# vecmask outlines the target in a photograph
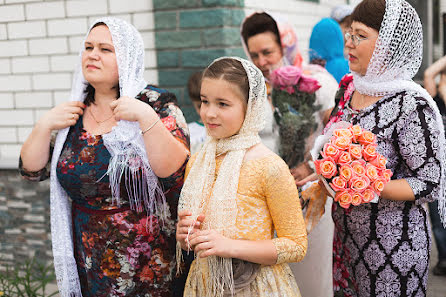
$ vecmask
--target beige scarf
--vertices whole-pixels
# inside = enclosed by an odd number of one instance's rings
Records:
[[[206,208],[207,214],[202,229],[213,229],[230,238],[234,238],[236,231],[237,206],[236,199],[240,170],[246,150],[256,144],[260,143],[258,132],[264,127],[264,109],[267,99],[265,82],[261,71],[249,61],[235,57],[230,57],[241,62],[246,72],[249,83],[249,97],[245,119],[239,133],[228,138],[218,140],[209,137],[199,152],[186,180],[181,193],[178,210],[188,210],[192,212],[192,218],[196,219]],[[232,259],[211,256],[203,259],[197,257],[197,261],[207,261],[210,275],[206,277],[206,288],[200,288],[215,296],[223,296],[225,290],[234,292],[234,284],[232,266]],[[214,184],[216,165],[216,155],[226,154],[218,172],[217,178]],[[177,254],[181,255],[181,247],[177,244]],[[178,265],[181,261],[181,257],[177,257]],[[199,292],[201,296],[205,296],[206,292]],[[229,57],[224,57],[213,62]]]

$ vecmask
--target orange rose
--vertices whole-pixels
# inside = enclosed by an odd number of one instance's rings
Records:
[[[349,181],[353,175],[353,170],[351,166],[349,165],[342,165],[339,170],[339,175],[344,179],[347,181]]]
[[[366,170],[365,169],[365,161],[363,160],[355,160],[350,164],[353,170],[354,174],[359,175],[365,175]]]
[[[382,170],[379,174],[380,178],[381,177],[386,181],[384,182],[388,182],[390,181],[393,174],[391,170],[389,169],[386,169]]]
[[[365,146],[362,152],[363,157],[366,161],[370,161],[376,158],[378,153],[377,154],[376,149],[377,145],[375,144],[370,144],[366,146]]]
[[[383,170],[387,168],[386,167],[387,159],[382,155],[378,153],[376,158],[371,161],[370,160],[370,164],[374,165],[375,166],[379,169]]]
[[[368,163],[365,168],[365,174],[372,182],[376,180],[379,176],[378,169],[373,165]]]
[[[340,150],[342,150],[343,151],[348,149],[348,148],[351,143],[351,138],[346,137],[342,136],[338,137],[334,136],[331,140],[331,144]]]
[[[341,205],[341,203],[346,204],[350,204],[352,201],[352,197],[348,190],[344,190],[344,191],[336,193],[335,197],[335,201],[339,202]]]
[[[329,143],[326,143],[324,146],[322,153],[322,154],[324,157],[325,158],[331,157],[335,162],[338,158],[340,153],[340,150]]]
[[[352,161],[352,158],[349,152],[345,151],[342,151],[339,156],[337,161],[340,166],[342,166],[348,164]]]
[[[362,194],[363,198],[363,203],[368,203],[374,199],[375,198],[375,194],[373,190],[369,187],[367,189],[366,188]]]
[[[351,204],[355,206],[357,206],[361,204],[363,200],[363,195],[357,192],[356,192],[352,194],[352,200]]]
[[[319,174],[328,179],[334,176],[337,172],[337,168],[335,163],[333,159],[331,158],[324,158],[326,159],[318,160],[314,161],[316,172],[318,174]]]
[[[354,159],[358,159],[362,158],[362,152],[361,145],[355,144],[350,144],[348,150],[353,160]]]
[[[350,139],[354,138],[353,137],[353,134],[351,130],[349,129],[335,129],[332,134],[338,137],[346,137]]]
[[[359,125],[354,125],[349,128],[349,129],[352,133],[353,137],[353,141],[354,140],[356,141],[361,134],[362,134],[363,130]]]
[[[357,139],[361,145],[366,145],[364,146],[374,143],[376,140],[376,134],[375,136],[372,132],[365,130],[364,129],[362,133]]]
[[[384,179],[380,178],[379,178],[373,182],[372,185],[373,190],[379,195],[383,190],[385,185],[385,183]]]
[[[338,192],[346,189],[347,181],[341,177],[339,176],[337,176],[332,179],[332,182],[329,183],[330,187],[336,192]]]
[[[349,186],[352,191],[358,192],[362,192],[370,185],[370,181],[366,176],[360,175],[354,175],[350,180],[349,182]]]

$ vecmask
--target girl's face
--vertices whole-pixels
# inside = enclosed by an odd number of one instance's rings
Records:
[[[114,48],[110,31],[106,25],[100,25],[91,30],[85,42],[85,47],[82,56],[82,69],[85,79],[95,88],[102,86],[110,87],[111,88],[118,85],[119,80],[118,67]]]
[[[365,75],[371,58],[373,54],[375,48],[375,44],[378,37],[378,31],[374,29],[369,27],[362,23],[354,21],[351,25],[350,33],[362,39],[356,46],[350,37],[347,41],[345,45],[347,49],[348,53],[350,70],[358,73],[361,75]]]
[[[251,58],[253,63],[262,71],[264,77],[269,78],[270,69],[277,65],[281,60],[283,56],[282,50],[273,32],[268,31],[261,33],[257,34],[247,39],[247,47]]]
[[[247,106],[246,99],[238,86],[223,79],[219,79],[203,78],[200,91],[201,101],[200,116],[210,136],[216,139],[221,139],[229,137],[238,133],[242,126],[244,121]]]

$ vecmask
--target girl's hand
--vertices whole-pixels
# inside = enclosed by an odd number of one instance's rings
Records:
[[[36,125],[50,131],[55,130],[59,130],[71,126],[75,125],[75,124],[79,118],[79,116],[83,114],[83,109],[86,107],[85,104],[79,101],[71,101],[60,104],[53,108],[41,117],[38,121]]]
[[[196,232],[200,230],[201,225],[204,220],[204,215],[198,216],[197,221],[194,222],[190,217],[193,214],[189,211],[185,210],[178,213],[179,220],[177,224],[176,236],[176,240],[181,244],[182,249],[188,251],[194,248],[188,244],[187,240],[188,233],[190,237]],[[189,234],[189,229],[193,224],[193,228]]]
[[[225,258],[229,258],[233,257],[234,240],[226,237],[214,230],[202,230],[194,233],[190,238],[190,244],[195,247],[194,250],[202,259],[209,256],[219,256]]]
[[[300,180],[296,180],[295,182],[298,187],[305,185],[306,183],[310,181],[314,181],[318,179],[318,177],[316,173],[314,173]]]
[[[155,111],[147,104],[139,100],[125,96],[123,96],[112,102],[110,106],[113,111],[116,121],[122,120],[131,121],[139,121],[153,117],[153,119],[157,119],[158,117]]]

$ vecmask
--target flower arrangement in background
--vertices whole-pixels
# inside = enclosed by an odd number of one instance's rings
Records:
[[[291,169],[304,161],[305,154],[308,149],[306,146],[308,137],[317,129],[317,123],[313,114],[317,111],[319,111],[321,107],[315,104],[315,93],[320,87],[318,81],[310,77],[303,74],[301,68],[294,66],[284,66],[273,71],[270,75],[270,81],[273,87],[272,94],[272,102],[275,109],[275,119],[279,126],[279,133],[280,137],[279,148],[279,154]]]
[[[391,170],[386,168],[387,159],[376,151],[376,135],[369,131],[361,128],[359,125],[351,125],[346,128],[340,128],[334,129],[331,137],[328,142],[324,143],[321,151],[319,147],[318,159],[314,161],[316,173],[320,175],[327,189],[337,202],[344,208],[348,208],[352,205],[356,206],[363,203],[376,202],[382,191],[386,183],[390,181],[392,174]],[[316,140],[320,147],[321,141]],[[341,122],[343,126],[345,122]]]

